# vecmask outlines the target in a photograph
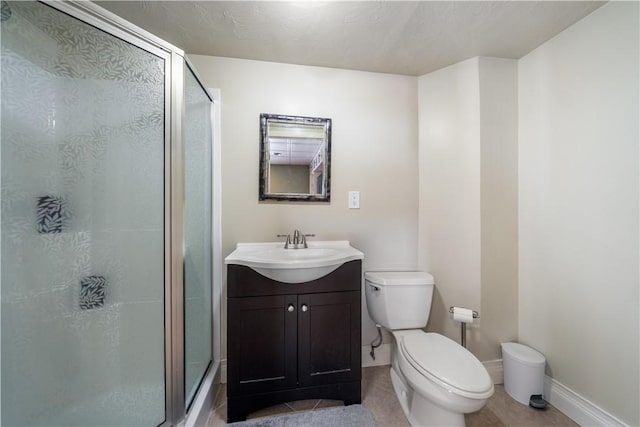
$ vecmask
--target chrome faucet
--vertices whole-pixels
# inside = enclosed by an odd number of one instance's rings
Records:
[[[315,237],[315,234],[305,234],[301,233],[298,229],[294,229],[293,238],[292,240],[291,235],[287,234],[280,234],[276,237],[287,237],[284,245],[284,249],[288,249],[293,248],[293,249],[308,248],[308,243],[307,245],[306,237]]]

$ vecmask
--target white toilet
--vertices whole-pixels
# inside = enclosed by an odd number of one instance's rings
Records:
[[[465,426],[464,414],[480,410],[494,393],[493,384],[486,369],[473,354],[454,341],[440,334],[424,332],[421,328],[426,326],[430,312],[434,283],[433,275],[423,272],[365,272],[366,301],[369,314],[374,321],[391,332],[396,340],[392,356],[391,378],[394,389],[411,426]]]

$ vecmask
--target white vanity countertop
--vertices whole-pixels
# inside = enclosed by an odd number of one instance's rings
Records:
[[[247,266],[261,274],[272,279],[287,283],[299,283],[316,279],[328,274],[346,262],[363,259],[365,254],[351,246],[349,241],[344,241],[307,241],[308,248],[294,249],[284,249],[284,242],[238,243],[235,250],[225,258],[225,263]]]

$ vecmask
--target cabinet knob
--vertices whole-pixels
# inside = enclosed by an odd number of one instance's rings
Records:
[[[295,309],[294,305],[293,304],[289,304],[287,308],[288,313],[289,312],[293,312]]]
[[[308,306],[305,304],[303,304],[301,308],[301,309],[303,312],[307,312],[308,310]]]

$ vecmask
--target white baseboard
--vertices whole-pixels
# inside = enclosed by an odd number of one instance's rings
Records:
[[[379,347],[375,349],[375,360],[370,356],[371,347],[370,345],[362,346],[362,352],[361,361],[362,367],[368,367],[390,365],[391,363],[391,352],[392,344],[388,343],[384,343]]]
[[[221,365],[220,374],[221,374],[220,378],[220,382],[226,384],[227,382],[227,359],[222,359],[221,361]]]
[[[544,388],[543,396],[549,403],[581,426],[628,426],[617,418],[562,384],[550,377],[545,375]],[[504,376],[502,359],[483,362],[494,384],[504,384]]]
[[[502,359],[493,360],[482,362],[482,363],[489,374],[493,384],[503,384],[504,380],[503,373],[503,366]]]
[[[627,426],[626,424],[614,416],[555,380],[545,375],[544,397],[552,405],[581,426]]]

